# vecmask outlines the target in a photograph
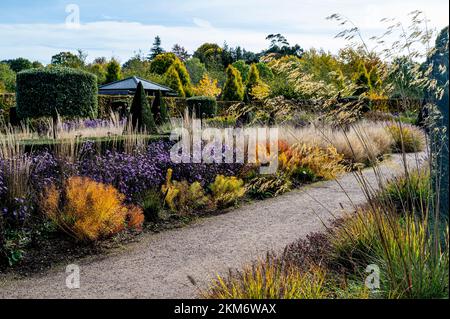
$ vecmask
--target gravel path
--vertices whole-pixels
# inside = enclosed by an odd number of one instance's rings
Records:
[[[73,262],[81,266],[81,289],[67,289],[66,284],[65,265],[60,265],[46,273],[23,279],[5,278],[0,283],[0,298],[196,298],[197,290],[189,281],[188,276],[194,278],[200,287],[205,287],[209,279],[217,273],[226,272],[228,268],[236,268],[259,257],[263,257],[268,250],[281,251],[285,246],[310,233],[323,230],[322,221],[326,222],[331,219],[330,211],[337,216],[345,208],[351,207],[351,201],[355,204],[363,203],[365,199],[353,174],[348,174],[338,179],[346,194],[335,181],[317,183],[288,193],[282,196],[245,205],[229,213],[203,219],[184,228],[146,235],[140,241],[102,257],[92,257]],[[393,155],[389,161],[382,165],[384,177],[390,176],[401,170],[401,156]],[[375,173],[369,168],[364,173],[368,181],[375,185]],[[414,155],[408,155],[408,162],[415,162]]]

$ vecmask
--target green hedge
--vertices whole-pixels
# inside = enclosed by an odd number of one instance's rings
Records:
[[[56,110],[61,116],[72,117],[97,117],[98,107],[97,92],[98,92],[96,76],[84,71],[67,68],[50,68],[48,69],[33,69],[24,71],[17,74],[17,94],[16,98],[18,115],[22,118],[30,118],[50,116],[54,116]]]
[[[202,96],[195,96],[197,97],[192,97],[187,99],[188,109],[189,107],[189,112],[191,113],[195,110],[196,117],[199,118],[209,117],[213,117],[216,115],[217,111],[217,102],[215,98],[214,97]]]

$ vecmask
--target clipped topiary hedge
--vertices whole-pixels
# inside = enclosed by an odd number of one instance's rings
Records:
[[[22,118],[30,118],[54,116],[56,110],[61,116],[72,117],[96,117],[98,112],[97,87],[97,79],[95,75],[84,71],[68,68],[51,68],[47,69],[33,69],[24,71],[17,74],[17,94],[16,98],[18,115]]]
[[[139,82],[133,100],[130,111],[132,118],[133,127],[140,129],[138,130],[144,129],[148,132],[152,134],[157,134],[158,132],[152,111],[143,86],[142,82]]]
[[[213,117],[216,115],[217,111],[217,102],[215,98],[214,97],[204,96],[195,96],[197,97],[192,97],[187,99],[187,103],[188,105],[189,111],[191,115],[194,110],[197,118]]]

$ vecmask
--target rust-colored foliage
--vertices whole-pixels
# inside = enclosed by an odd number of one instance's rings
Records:
[[[144,222],[144,215],[141,208],[133,205],[134,206],[130,206],[127,215],[127,224],[128,228],[138,230],[138,231],[142,230],[142,226]]]
[[[96,182],[88,178],[80,177],[70,177],[61,191],[54,185],[47,188],[42,196],[41,207],[42,212],[54,222],[59,227],[65,232],[80,241],[93,241],[113,235],[123,230],[127,227],[139,229],[143,222],[143,215],[141,210],[136,206],[129,207],[123,204],[123,201],[125,196],[112,186]]]

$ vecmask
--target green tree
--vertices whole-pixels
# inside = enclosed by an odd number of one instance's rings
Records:
[[[151,62],[150,67],[150,72],[155,73],[161,75],[165,74],[167,71],[173,64],[178,58],[177,57],[174,53],[168,52],[170,53],[164,53],[160,54],[154,58]]]
[[[192,96],[192,86],[189,74],[184,64],[178,58],[174,61],[173,65],[175,68],[178,74],[182,84],[185,95],[185,96],[189,97]]]
[[[7,92],[15,92],[16,84],[16,75],[14,71],[8,65],[4,63],[0,63],[0,86],[1,90],[3,90]]]
[[[86,54],[81,50],[78,50],[78,55],[74,54],[70,52],[61,52],[51,57],[51,64],[57,66],[74,68],[79,69],[83,68],[85,65]]]
[[[107,64],[106,69],[106,77],[105,82],[108,83],[114,82],[120,80],[121,78],[121,66],[119,62],[115,59],[111,59],[111,61]]]
[[[270,34],[265,39],[270,41],[269,49],[264,52],[266,54],[275,54],[279,56],[283,56],[292,55],[299,57],[303,54],[303,49],[297,44],[291,47],[287,40],[283,35],[279,34]]]
[[[260,77],[259,71],[255,63],[250,66],[250,70],[248,76],[247,82],[247,87],[251,87],[260,83],[261,80]]]
[[[349,72],[346,73],[342,72],[342,66],[344,66],[343,60],[338,60],[337,57],[328,52],[321,50],[310,49],[302,54],[302,57],[300,61],[299,66],[302,72],[311,76],[313,80],[317,82],[321,81],[327,84],[331,84],[339,91],[344,93],[349,89],[352,77],[353,78],[356,71],[357,64],[355,62],[354,65],[355,69],[345,67],[343,68]]]
[[[166,79],[166,85],[176,90],[182,96],[188,96],[188,97],[192,95],[192,86],[189,73],[186,68],[182,61],[173,53],[164,53],[157,56],[151,63],[150,67],[150,71],[157,74],[164,75]],[[177,82],[177,78],[180,80],[183,90],[181,91],[179,90]],[[177,77],[173,76],[173,71],[177,72]]]
[[[250,66],[247,64],[246,64],[244,60],[238,60],[232,64],[240,73],[242,77],[242,79],[244,83],[247,82],[248,76],[248,74],[250,70]]]
[[[32,62],[32,68],[43,68],[44,66],[41,62],[37,61],[33,61],[35,62]]]
[[[122,73],[124,77],[128,77],[137,76],[142,78],[154,80],[155,74],[151,74],[150,67],[151,63],[140,53],[136,53],[135,55],[123,64],[122,69]],[[155,82],[160,83],[161,80]]]
[[[161,38],[158,36],[156,36],[154,40],[154,42],[149,54],[148,58],[150,61],[152,60],[159,55],[163,53],[164,53],[164,49],[161,46]]]
[[[358,96],[362,94],[369,95],[372,93],[378,93],[382,92],[383,76],[386,65],[375,52],[367,52],[362,48],[357,48],[347,47],[347,48],[340,50],[337,58],[339,62],[338,68],[342,78],[349,79],[356,88],[352,95]]]
[[[222,52],[223,52],[222,48],[218,45],[214,43],[204,43],[195,51],[193,57],[194,57],[198,58],[201,62],[205,64],[206,67],[209,71],[213,66],[217,65],[221,65],[223,68],[222,63]]]
[[[99,64],[92,64],[88,66],[87,70],[91,73],[96,75],[97,76],[98,84],[102,84],[107,83],[106,78],[107,80],[107,74],[105,65]]]
[[[179,96],[184,97],[186,96],[180,77],[175,67],[176,66],[171,65],[165,74],[166,84],[172,89],[177,92]]]
[[[227,79],[224,86],[223,91],[223,100],[230,101],[242,101],[244,97],[244,88],[241,75],[237,69],[231,65],[229,65],[226,71]]]
[[[260,77],[264,80],[269,81],[273,79],[274,75],[272,71],[267,64],[262,62],[259,62],[255,64],[258,69]]]
[[[248,74],[248,78],[246,82],[245,98],[248,102],[251,99],[250,94],[253,88],[261,83],[261,81],[258,68],[257,68],[256,64],[252,64],[250,67],[249,73]]]
[[[175,44],[172,49],[172,53],[174,53],[180,60],[184,62],[188,60],[190,56],[186,49],[182,46],[178,44]]]
[[[448,96],[449,75],[448,71],[449,57],[449,28],[448,26],[441,30],[436,39],[434,50],[427,60],[426,65],[431,67],[432,72],[431,73],[432,78],[437,81],[437,86],[441,89],[443,94]]]
[[[424,97],[425,82],[421,72],[417,72],[419,68],[418,63],[413,61],[410,57],[404,56],[402,57],[396,57],[393,61],[391,66],[390,66],[386,80],[389,86],[389,95],[393,98],[399,98],[420,99]]]
[[[154,119],[152,111],[150,106],[143,86],[141,82],[139,82],[135,93],[130,111],[132,117],[132,121],[133,127],[137,128],[140,130],[145,129],[148,133],[153,134],[157,134],[157,128]]]
[[[5,60],[1,62],[6,64],[16,73],[17,73],[21,71],[33,68],[33,66],[32,62],[27,59],[23,58],[17,58],[15,59]]]
[[[192,83],[195,84],[199,83],[203,76],[207,71],[205,65],[197,58],[192,58],[187,60],[185,64],[190,76]]]
[[[231,64],[234,62],[235,62],[232,52],[232,47],[231,49],[225,41],[222,47],[221,57],[221,61],[225,69],[229,64]]]
[[[247,50],[243,49],[242,58],[247,64],[258,63],[259,59],[261,55]]]
[[[162,124],[166,123],[169,119],[169,117],[167,107],[161,91],[158,91],[153,102],[152,111],[153,115],[154,113],[156,123],[161,125]]]

